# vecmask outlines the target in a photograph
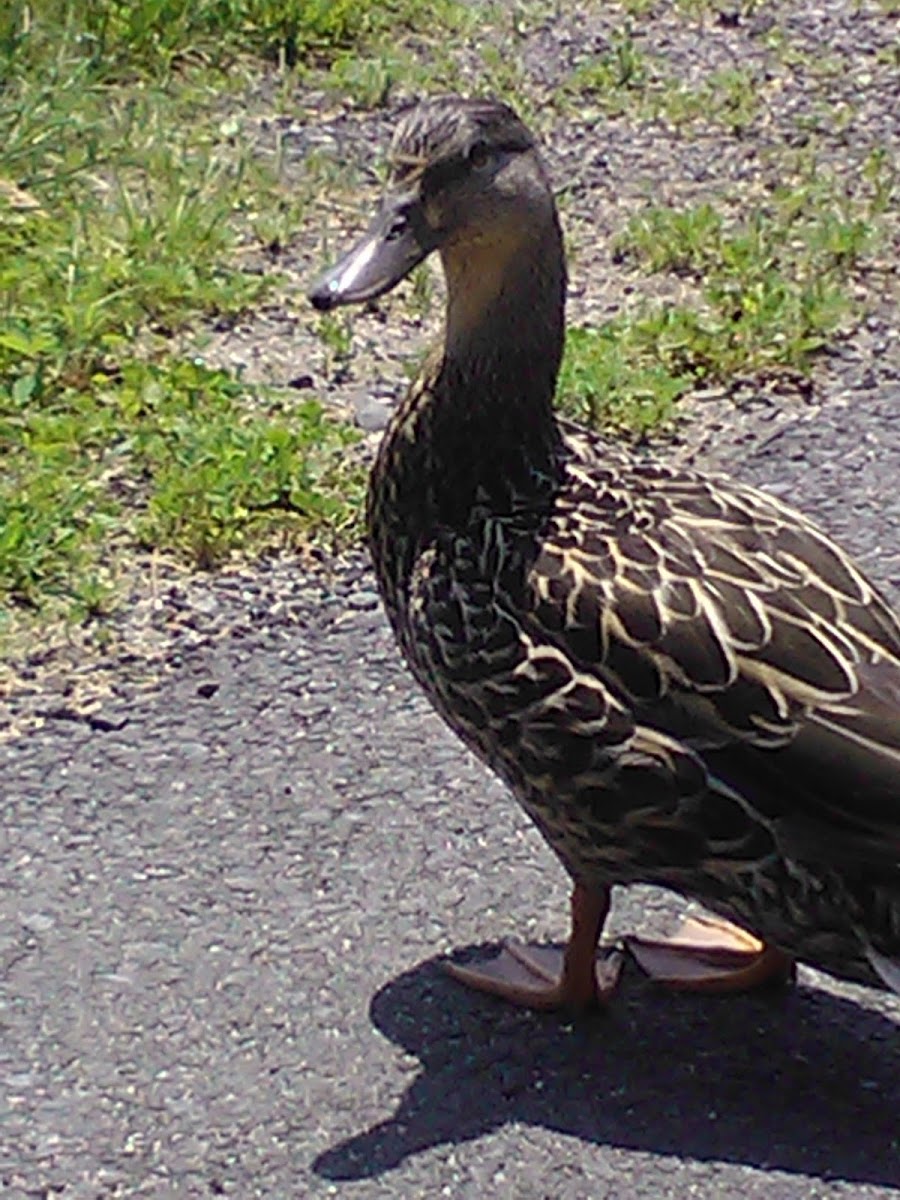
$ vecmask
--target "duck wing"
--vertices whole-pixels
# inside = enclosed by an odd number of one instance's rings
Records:
[[[576,663],[592,668],[641,725],[675,739],[702,757],[712,781],[734,795],[773,833],[786,856],[825,865],[882,867],[893,877],[900,869],[900,623],[880,594],[845,553],[808,519],[768,495],[731,481],[625,460],[612,464],[592,460],[582,449],[570,465],[568,479],[548,520],[529,578],[535,633],[564,648]]]

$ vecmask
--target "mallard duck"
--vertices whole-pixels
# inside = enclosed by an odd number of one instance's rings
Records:
[[[787,976],[797,959],[843,977],[900,991],[900,622],[849,555],[799,512],[742,483],[640,457],[554,415],[553,399],[564,339],[566,264],[556,206],[535,139],[511,108],[498,101],[449,97],[427,100],[402,116],[390,147],[390,188],[364,238],[317,282],[309,296],[318,310],[373,300],[393,288],[433,251],[439,254],[448,286],[444,340],[393,415],[372,469],[367,508],[368,538],[384,606],[406,661],[435,708],[465,743],[508,784],[573,881],[571,936],[563,953],[511,944],[492,961],[449,969],[470,985],[535,1008],[580,1007],[606,999],[615,985],[622,952],[598,950],[613,885],[659,884],[701,903],[711,914],[670,943],[627,939],[632,953],[651,974],[679,987],[728,991]]]

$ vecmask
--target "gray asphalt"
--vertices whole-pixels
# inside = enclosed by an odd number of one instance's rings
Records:
[[[611,1012],[578,1022],[519,1012],[464,991],[439,970],[438,955],[492,945],[507,936],[558,940],[565,932],[566,881],[500,786],[464,753],[420,699],[395,654],[365,566],[354,563],[326,581],[281,564],[261,569],[253,607],[239,588],[211,583],[210,605],[234,614],[227,632],[183,652],[157,690],[114,698],[88,721],[60,717],[0,747],[4,811],[0,868],[0,1196],[11,1197],[211,1196],[482,1197],[886,1197],[900,1190],[900,1000],[805,972],[794,990],[727,1000],[664,996],[631,971]],[[900,594],[900,388],[883,378],[782,425],[760,414],[754,448],[719,440],[719,458],[817,514],[895,595]],[[616,928],[655,927],[680,909],[677,901],[647,889],[619,896]]]

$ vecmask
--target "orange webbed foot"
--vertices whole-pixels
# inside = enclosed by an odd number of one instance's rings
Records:
[[[497,996],[519,1006],[545,1011],[563,1008],[578,1010],[604,1004],[616,988],[623,961],[622,953],[615,948],[598,956],[597,943],[609,910],[610,898],[608,890],[597,893],[576,884],[571,897],[572,926],[569,941],[564,950],[509,944],[495,958],[471,967],[450,963],[444,965],[452,977],[472,988]]]
[[[750,991],[763,986],[791,982],[795,975],[795,965],[792,958],[775,947],[767,945],[748,932],[718,917],[692,916],[687,919],[675,935],[667,939],[650,939],[630,935],[625,940],[626,947],[639,966],[654,980],[671,989],[721,994]]]

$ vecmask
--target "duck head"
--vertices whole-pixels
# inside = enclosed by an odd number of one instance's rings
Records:
[[[509,106],[496,100],[471,100],[450,96],[428,100],[407,111],[396,129],[389,152],[390,184],[373,221],[360,242],[320,277],[310,292],[311,303],[320,310],[373,300],[391,290],[434,250],[440,254],[447,278],[451,309],[456,304],[458,321],[467,324],[466,309],[473,322],[515,273],[514,266],[530,242],[537,244],[549,228],[559,233],[552,193],[532,135]]]

